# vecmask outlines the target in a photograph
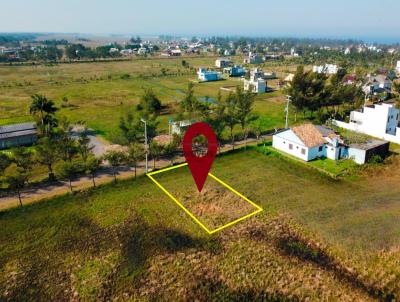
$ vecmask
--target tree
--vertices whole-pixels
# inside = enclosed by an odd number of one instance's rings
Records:
[[[250,122],[250,130],[255,134],[257,141],[258,142],[261,135],[263,131],[267,130],[269,126],[271,123],[270,119],[266,117],[259,117]]]
[[[150,143],[149,150],[150,148],[150,153],[153,159],[153,169],[157,168],[156,167],[156,160],[160,160],[159,159],[162,155],[164,150],[163,146],[155,141],[153,141]]]
[[[5,153],[1,153],[0,151],[0,175],[4,175],[3,174],[6,169],[12,162],[11,158]]]
[[[74,157],[78,152],[78,148],[76,140],[72,137],[72,130],[73,128],[69,121],[65,118],[64,118],[60,120],[60,125],[58,129],[57,136],[57,142],[58,142],[57,146],[60,152],[60,155],[63,160],[71,162]]]
[[[25,147],[18,147],[12,149],[12,160],[17,166],[17,167],[21,168],[23,172],[26,176],[26,180],[28,181],[31,170],[34,163],[33,154],[34,153]]]
[[[162,108],[162,106],[161,102],[157,97],[154,92],[151,88],[144,90],[144,94],[142,96],[139,104],[138,107],[139,110],[144,110],[146,116],[150,114],[159,114]]]
[[[226,108],[225,121],[230,130],[230,135],[232,147],[232,150],[234,150],[234,135],[233,130],[235,126],[238,122],[237,115],[237,99],[234,94],[230,93],[226,99],[225,104]]]
[[[127,158],[128,164],[133,166],[134,167],[135,179],[136,181],[137,171],[137,163],[145,158],[145,149],[143,145],[139,143],[134,143],[129,146]]]
[[[95,179],[96,173],[100,168],[101,166],[102,160],[93,156],[94,155],[89,155],[89,156],[85,162],[85,168],[88,173],[90,173],[90,174],[92,178],[93,186],[96,187]]]
[[[36,95],[31,96],[32,100],[30,107],[30,113],[35,116],[37,116],[40,122],[40,127],[43,133],[47,134],[50,133],[50,128],[54,123],[54,119],[52,115],[58,110],[53,101],[48,99],[42,95],[34,94]]]
[[[120,151],[109,151],[104,155],[104,159],[108,161],[112,168],[114,179],[115,182],[117,182],[116,173],[116,168],[122,165],[126,162],[126,158],[125,153],[124,153]]]
[[[87,134],[87,130],[85,129],[86,130],[82,131],[77,142],[77,150],[85,164],[88,158],[88,157],[92,155],[92,151],[94,148],[94,146],[90,145],[90,139]]]
[[[220,153],[221,142],[222,140],[222,135],[225,128],[226,127],[225,114],[226,105],[222,101],[222,97],[220,92],[219,91],[218,96],[216,102],[212,109],[213,114],[204,120],[211,126],[215,133],[218,140],[218,149]]]
[[[49,175],[48,173],[49,180],[53,180],[55,179],[53,171],[53,167],[54,163],[58,161],[60,157],[59,154],[59,150],[54,146],[57,146],[57,141],[54,140],[47,137],[43,137],[45,138],[40,139],[35,149],[36,149],[36,153],[37,161],[42,164],[47,166]]]
[[[56,164],[55,168],[57,176],[62,179],[66,179],[69,181],[69,185],[71,192],[73,192],[72,181],[72,179],[76,176],[77,172],[77,167],[75,163],[71,161],[64,161],[64,160]]]
[[[189,82],[188,84],[188,88],[185,95],[184,99],[180,103],[183,110],[185,110],[189,115],[189,119],[193,118],[192,117],[193,112],[196,111],[196,110],[198,106],[198,102],[194,95],[194,86],[192,82]]]
[[[21,191],[24,187],[26,182],[26,175],[21,168],[20,168],[14,163],[15,164],[11,164],[7,169],[6,167],[4,174],[6,182],[9,186],[10,189],[15,191],[17,192],[20,205],[22,206]]]
[[[237,118],[240,125],[241,125],[243,137],[245,140],[245,148],[246,146],[247,139],[248,133],[248,127],[247,129],[248,124],[252,117],[251,113],[252,111],[252,107],[254,103],[254,94],[249,91],[248,90],[245,94],[238,86],[236,91],[237,107]]]

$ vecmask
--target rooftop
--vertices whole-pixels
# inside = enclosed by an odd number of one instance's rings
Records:
[[[300,139],[306,146],[310,148],[316,146],[321,145],[326,143],[326,141],[323,137],[324,135],[321,131],[317,126],[310,124],[304,124],[302,125],[296,126],[292,128],[292,130]]]
[[[25,123],[15,124],[0,126],[0,139],[4,139],[23,136],[30,135],[34,135],[37,133],[36,124],[32,122],[28,123]]]
[[[388,144],[389,142],[381,140],[371,139],[363,143],[358,143],[350,144],[350,147],[363,150],[369,150],[382,145]]]

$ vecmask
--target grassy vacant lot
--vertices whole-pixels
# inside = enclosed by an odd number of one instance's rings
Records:
[[[287,301],[309,300],[341,301],[400,300],[400,208],[399,197],[400,163],[395,159],[390,167],[379,169],[353,180],[334,180],[304,166],[250,150],[218,157],[211,172],[263,207],[265,211],[214,236],[209,236],[145,176],[111,185],[102,186],[94,190],[61,197],[2,213],[0,217],[0,298],[5,301],[35,300],[113,300],[147,301],[151,300],[198,301],[258,300]],[[157,180],[169,183],[171,174],[160,174]],[[175,189],[185,191],[186,184],[177,182]],[[181,178],[184,170],[176,171]]]
[[[54,100],[60,108],[62,97],[69,98],[70,107],[62,108],[58,114],[68,116],[73,122],[82,120],[86,121],[88,125],[109,140],[118,127],[119,118],[134,107],[138,102],[143,92],[143,88],[151,87],[164,104],[169,104],[168,110],[160,119],[162,130],[166,130],[168,117],[174,114],[173,105],[182,99],[188,82],[197,78],[194,69],[182,67],[181,61],[185,60],[194,68],[202,66],[213,67],[215,58],[198,58],[137,59],[128,61],[111,62],[78,63],[68,64],[25,66],[0,66],[0,125],[15,122],[20,122],[30,120],[29,112],[30,96],[37,93],[45,95]],[[269,117],[271,121],[271,127],[282,126],[284,122],[283,115],[284,104],[279,93],[272,93],[257,97],[256,111]],[[201,97],[216,97],[221,86],[242,85],[238,79],[199,84],[195,84],[195,95]],[[296,66],[266,66],[265,70],[287,71],[292,69]]]

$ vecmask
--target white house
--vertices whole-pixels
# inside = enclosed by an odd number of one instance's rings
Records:
[[[378,140],[369,140],[363,143],[346,145],[339,135],[332,130],[326,127],[309,124],[304,124],[278,133],[273,136],[273,147],[279,150],[306,161],[310,161],[319,158],[328,158],[334,160],[338,160],[342,158],[346,158],[354,160],[357,164],[363,164],[369,161],[375,154],[385,158],[389,151],[389,142]]]
[[[320,126],[316,126],[311,124],[303,124],[283,131],[273,135],[273,147],[277,149],[306,161],[310,161],[320,157],[325,157],[336,160],[345,156],[346,148],[343,144],[343,142],[338,135],[337,136],[333,130]]]
[[[255,54],[251,52],[250,51],[248,56],[244,58],[244,64],[259,64],[263,62],[263,60],[261,56],[257,54]]]
[[[171,133],[173,134],[182,135],[186,130],[192,123],[192,121],[188,120],[181,120],[183,121],[179,121],[173,122],[171,124]]]
[[[400,74],[400,61],[397,61],[396,70],[397,73]]]
[[[233,63],[230,59],[226,58],[217,58],[215,62],[215,66],[219,68],[225,68],[231,66]]]
[[[338,120],[333,120],[333,124],[339,127],[362,133],[396,143],[400,145],[400,110],[396,108],[393,103],[378,103],[373,105],[365,106],[359,111],[352,111],[350,114],[350,122],[346,123]]]
[[[313,72],[319,73],[330,74],[336,74],[338,71],[338,66],[334,64],[324,64],[326,65],[314,66],[313,67]]]

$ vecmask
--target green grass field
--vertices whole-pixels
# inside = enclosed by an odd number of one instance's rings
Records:
[[[140,176],[137,181],[129,180],[72,195],[66,195],[24,207],[0,213],[0,296],[2,301],[39,300],[110,300],[149,301],[153,300],[198,301],[256,300],[289,301],[309,300],[350,301],[397,300],[400,296],[400,246],[399,161],[395,160],[386,168],[377,169],[353,180],[334,180],[312,169],[252,150],[247,150],[221,156],[214,163],[212,173],[264,208],[263,212],[213,236],[208,235],[146,176]],[[159,182],[171,183],[174,174],[160,173],[158,177]],[[175,190],[186,190],[189,180],[176,183]],[[183,169],[174,171],[179,179],[188,172]]]
[[[117,130],[120,117],[133,108],[139,101],[144,89],[151,87],[164,104],[170,106],[165,114],[160,117],[160,132],[167,131],[167,119],[176,113],[172,107],[182,99],[188,82],[197,78],[194,71],[182,66],[181,61],[186,60],[194,69],[201,66],[214,67],[215,57],[198,58],[194,58],[134,60],[118,62],[77,63],[71,64],[24,66],[0,66],[0,88],[2,92],[0,96],[0,125],[31,120],[29,113],[30,96],[34,94],[43,94],[55,101],[60,108],[62,98],[67,97],[72,106],[61,109],[58,114],[66,116],[73,122],[84,120],[87,125],[109,140]],[[271,128],[284,126],[284,101],[278,92],[257,96],[255,108],[258,113],[270,118]],[[201,97],[216,97],[221,86],[243,85],[237,78],[223,81],[195,84],[195,95]],[[296,68],[292,66],[266,66],[265,70],[281,71]],[[120,78],[126,74],[130,76],[126,79]],[[163,68],[166,75],[161,74]]]

